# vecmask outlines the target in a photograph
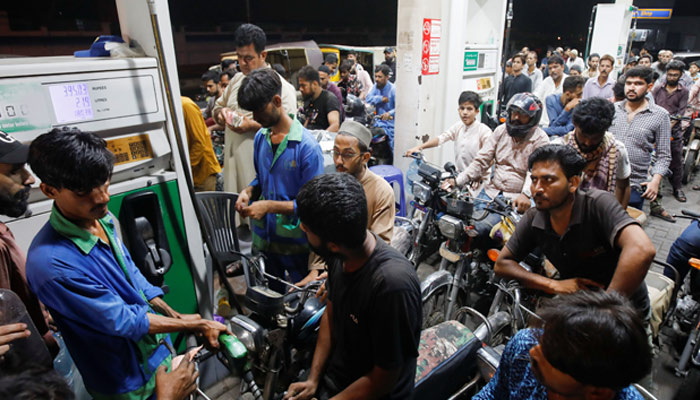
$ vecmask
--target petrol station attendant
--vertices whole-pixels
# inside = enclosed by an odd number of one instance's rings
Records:
[[[27,276],[30,287],[49,309],[84,380],[87,389],[95,399],[114,399],[181,398],[165,392],[177,389],[185,381],[194,382],[194,367],[188,375],[181,367],[167,375],[164,368],[170,368],[171,353],[160,341],[170,342],[168,332],[187,331],[203,335],[211,346],[218,347],[218,335],[227,331],[221,323],[202,319],[197,315],[179,314],[162,300],[163,290],[151,285],[139,271],[127,250],[116,234],[113,218],[108,212],[109,186],[115,157],[106,147],[105,141],[95,135],[72,128],[61,128],[42,135],[32,142],[29,152],[29,165],[41,181],[40,190],[54,202],[49,220],[33,240],[27,256]]]

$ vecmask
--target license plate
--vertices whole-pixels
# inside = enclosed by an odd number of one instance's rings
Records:
[[[115,165],[119,165],[144,160],[151,159],[153,156],[148,135],[144,134],[108,140],[107,147],[115,156]]]

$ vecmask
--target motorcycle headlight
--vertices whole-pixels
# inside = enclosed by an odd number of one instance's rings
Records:
[[[232,331],[239,341],[244,344],[248,351],[252,353],[256,351],[256,349],[261,349],[264,341],[264,335],[263,328],[254,321],[247,317],[242,315],[233,316],[230,321]]]
[[[464,226],[463,222],[459,219],[455,217],[448,215],[443,215],[438,222],[438,226],[440,231],[442,235],[449,239],[457,239],[464,231]]]
[[[422,203],[426,203],[430,199],[431,189],[429,186],[421,182],[414,182],[413,184],[412,191],[413,195],[418,201]]]

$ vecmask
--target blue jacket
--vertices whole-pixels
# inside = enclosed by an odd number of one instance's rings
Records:
[[[166,347],[155,345],[148,353],[147,360],[141,355],[140,346],[144,340],[154,341],[154,335],[148,335],[149,325],[147,313],[151,311],[147,301],[163,294],[162,290],[151,285],[140,272],[133,262],[127,250],[114,233],[114,225],[110,214],[99,220],[109,239],[110,245],[69,221],[54,206],[49,222],[41,229],[29,248],[26,267],[30,288],[49,309],[81,374],[88,389],[93,396],[122,394],[149,386],[153,389],[155,371],[160,364],[169,359],[170,354]],[[113,248],[118,249],[118,256],[113,252]],[[151,393],[144,393],[146,399]]]
[[[305,235],[301,229],[299,219],[296,213],[296,196],[303,185],[315,176],[323,173],[323,155],[319,144],[295,118],[290,131],[279,145],[276,154],[272,153],[271,134],[270,129],[262,129],[257,132],[254,141],[254,162],[256,177],[249,185],[260,188],[260,198],[250,200],[294,201],[294,215],[266,214],[262,220],[253,220],[253,244],[256,249],[277,255],[288,256],[290,264],[284,266],[307,269],[308,243]]]
[[[572,113],[569,111],[565,111],[565,106],[561,102],[561,98],[562,94],[552,94],[546,98],[546,108],[550,122],[548,127],[543,130],[550,136],[562,136],[574,130],[574,126],[572,120]]]

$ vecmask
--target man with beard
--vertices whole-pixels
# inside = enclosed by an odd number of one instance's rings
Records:
[[[370,170],[367,165],[371,155],[370,151],[371,133],[368,128],[357,122],[349,120],[344,122],[335,138],[334,146],[332,154],[336,172],[349,174],[355,177],[363,187],[367,201],[368,216],[367,229],[390,245],[392,239],[396,209],[394,192],[391,186],[387,181]],[[326,268],[322,259],[316,253],[311,253],[309,264],[310,273],[304,279],[295,285],[302,286],[315,279],[320,279],[326,276],[319,277],[320,271]]]
[[[54,338],[42,310],[42,306],[34,293],[30,290],[26,276],[26,260],[24,254],[17,244],[13,235],[6,224],[0,222],[0,288],[12,290],[22,301],[38,332],[53,355],[58,353],[58,344]],[[31,184],[35,182],[34,178],[25,167],[29,147],[21,143],[7,133],[0,131],[0,214],[15,218],[22,217],[27,211],[27,200]],[[21,329],[18,333],[25,330]]]
[[[385,61],[381,64],[390,67],[390,73],[387,75],[389,80],[392,84],[395,83],[396,75],[396,57],[395,52],[393,47],[388,47],[384,49]]]
[[[670,151],[670,123],[668,112],[662,108],[650,103],[646,98],[647,91],[652,87],[652,69],[645,67],[634,67],[625,74],[624,89],[626,99],[615,104],[615,116],[609,131],[619,140],[624,143],[629,153],[632,170],[630,177],[631,191],[629,205],[641,210],[645,199],[652,201],[657,198],[660,183],[663,176],[667,174],[671,160]],[[651,214],[665,219],[674,218],[664,210],[651,208]],[[651,169],[652,178],[649,179],[652,151],[656,149],[656,161]]]
[[[527,168],[527,158],[536,148],[549,143],[548,135],[537,125],[543,110],[540,101],[530,93],[519,93],[512,97],[506,109],[508,116],[505,124],[500,125],[486,141],[474,159],[465,170],[460,173],[455,181],[456,185],[461,187],[469,183],[473,185],[480,184],[486,172],[490,170],[493,164],[493,174],[477,197],[482,200],[475,203],[475,210],[479,211],[486,207],[487,203],[498,196],[513,200],[519,212],[523,212],[530,207],[530,199],[523,191]],[[492,213],[483,220],[477,221],[474,225],[481,238],[487,238],[494,224],[500,221],[500,215]]]
[[[225,136],[224,159],[224,191],[238,193],[244,189],[256,175],[253,167],[253,143],[255,134],[261,127],[260,123],[254,120],[251,112],[244,110],[237,102],[237,96],[244,78],[254,70],[271,68],[265,61],[267,53],[265,50],[266,36],[263,30],[254,24],[243,24],[237,28],[234,34],[236,50],[238,57],[239,67],[242,73],[236,74],[223,93],[217,100],[213,111],[215,121],[219,124],[226,127]],[[285,112],[296,112],[297,108],[296,90],[293,85],[282,78],[282,99]]]
[[[340,104],[335,96],[321,87],[319,72],[312,67],[308,65],[301,68],[298,73],[298,77],[299,89],[304,99],[303,113],[305,117],[304,127],[311,130],[326,130],[330,132],[337,132],[340,125]]]
[[[98,399],[149,399],[154,393],[160,398],[183,398],[194,390],[195,368],[178,368],[169,374],[165,372],[171,365],[171,355],[165,342],[171,345],[169,332],[191,332],[203,336],[208,346],[219,348],[218,338],[221,333],[230,333],[222,323],[202,319],[198,314],[179,314],[162,299],[163,291],[149,283],[133,262],[128,251],[116,234],[113,217],[108,213],[109,188],[115,157],[107,148],[104,140],[90,133],[65,127],[55,129],[34,139],[30,147],[28,160],[32,169],[41,180],[40,189],[53,203],[49,220],[33,240],[27,255],[27,278],[31,289],[48,308],[56,323],[92,397]],[[181,397],[165,397],[160,390],[172,390],[186,378],[190,384],[182,386]]]
[[[325,259],[329,267],[328,300],[321,322],[312,364],[306,381],[291,384],[284,398],[290,400],[341,398],[372,399],[410,399],[413,391],[420,333],[422,321],[420,287],[415,269],[406,258],[367,229],[368,213],[366,196],[360,183],[348,173],[319,175],[302,187],[297,198],[301,227],[306,234],[311,248]]]
[[[257,175],[239,195],[235,207],[242,217],[252,217],[253,248],[263,253],[267,258],[267,271],[283,280],[287,273],[291,282],[299,282],[307,273],[309,256],[308,243],[299,225],[296,197],[299,190],[307,181],[323,172],[323,157],[319,144],[294,116],[285,112],[281,99],[282,83],[278,74],[269,69],[261,69],[252,72],[243,82],[238,93],[238,103],[245,109],[253,112],[253,118],[264,127],[256,134],[254,146],[254,167]],[[279,292],[284,292],[284,286],[278,282],[270,282],[270,288]]]
[[[518,280],[527,287],[543,291],[550,294],[565,294],[596,287],[618,292],[629,298],[638,311],[641,318],[649,319],[649,299],[644,279],[655,253],[654,245],[636,220],[630,217],[610,192],[593,189],[586,191],[578,190],[581,180],[581,174],[587,163],[573,147],[562,145],[551,144],[536,149],[529,158],[528,165],[532,178],[531,190],[536,207],[524,215],[496,261],[494,271],[500,277]],[[559,272],[560,279],[556,280],[524,270],[518,263],[538,246]]]
[[[614,117],[615,111],[613,104],[606,99],[597,97],[582,101],[574,110],[572,118],[574,130],[563,137],[553,140],[552,144],[564,144],[573,147],[587,162],[579,187],[583,190],[594,189],[607,191],[613,194],[624,209],[629,201],[630,191],[629,179],[631,172],[628,152],[624,144],[607,131],[611,124]]]
[[[542,129],[551,137],[561,136],[573,130],[572,113],[581,100],[585,78],[573,74],[564,80],[563,87],[563,93],[559,95],[555,94],[551,95],[545,99],[547,111],[549,115],[549,126]]]
[[[655,85],[652,94],[657,105],[665,109],[670,115],[681,116],[685,113],[688,104],[689,90],[678,83],[684,72],[684,63],[680,61],[675,60],[668,63],[666,69],[666,78],[665,83]],[[680,202],[686,202],[687,199],[682,189],[683,167],[683,130],[681,125],[677,119],[671,122],[671,145],[670,143],[671,156],[670,171],[674,197]]]
[[[340,119],[343,120],[344,116],[344,111],[342,107],[343,101],[343,97],[341,91],[338,86],[334,83],[330,81],[330,75],[331,71],[327,66],[321,65],[318,69],[319,78],[320,80],[321,88],[328,91],[334,95],[338,101],[340,108]]]
[[[614,63],[614,58],[606,53],[600,60],[598,66],[598,74],[596,77],[590,78],[586,81],[583,92],[583,99],[587,99],[593,97],[609,98],[613,96],[613,88],[615,81],[610,76]]]

